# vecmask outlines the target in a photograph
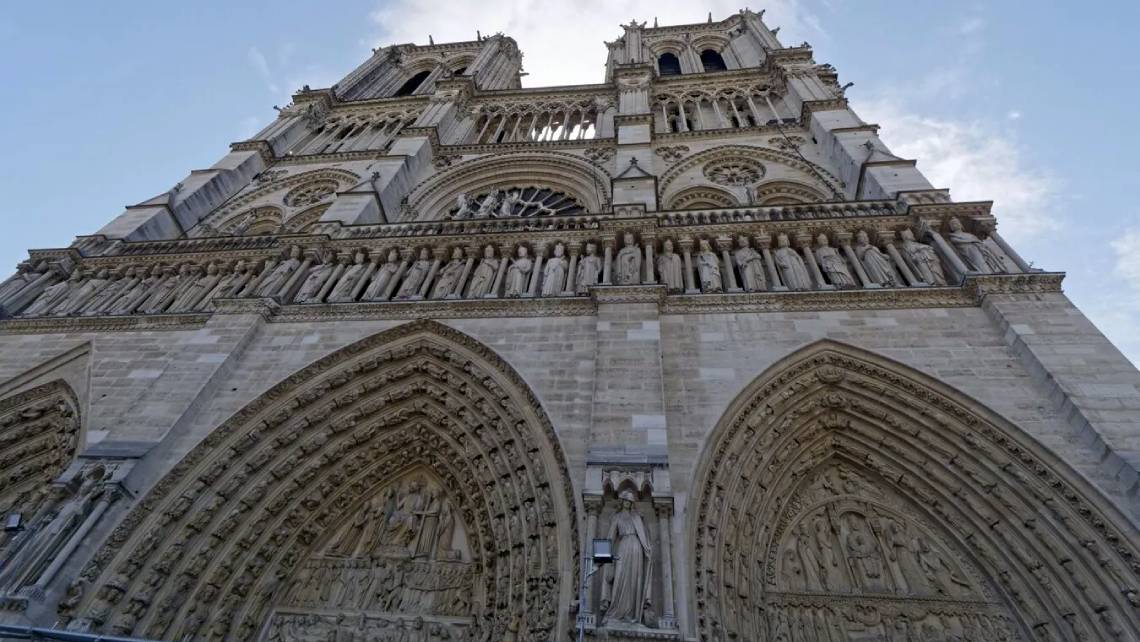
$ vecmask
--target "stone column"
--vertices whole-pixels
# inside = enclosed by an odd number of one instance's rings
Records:
[[[289,278],[285,284],[275,295],[279,300],[280,303],[285,304],[291,302],[313,262],[313,258],[311,254],[307,254],[300,265]]]
[[[592,549],[593,540],[597,535],[597,525],[598,517],[601,507],[601,497],[586,497],[584,501],[586,512],[586,528],[582,566],[585,574],[591,570]],[[580,607],[579,617],[584,618],[586,626],[593,626],[596,620],[594,610],[594,582],[596,574],[585,578],[583,583],[585,587],[583,598]]]
[[[14,314],[31,303],[47,288],[63,279],[67,275],[61,275],[59,266],[53,265],[35,280],[14,293],[6,300],[0,304],[0,317]]]
[[[532,298],[537,296],[538,289],[542,274],[542,265],[545,252],[545,244],[540,242],[535,244],[533,267],[527,292],[522,295],[525,297]]]
[[[853,268],[863,287],[868,289],[881,288],[880,284],[872,282],[867,275],[863,266],[851,246],[852,233],[848,232],[837,232],[835,236],[841,247],[844,254]]]
[[[333,272],[321,287],[316,300],[318,302],[324,302],[325,298],[337,283],[347,268],[347,264],[343,261],[339,261]]]
[[[930,285],[917,278],[899,252],[895,244],[895,232],[892,230],[884,230],[877,232],[878,239],[883,245],[899,271],[908,284],[913,287]]]
[[[433,256],[433,260],[428,273],[420,287],[418,294],[419,299],[426,299],[430,290],[432,284],[437,274],[442,261],[447,254],[447,247],[436,247],[432,249]]]
[[[604,243],[603,274],[602,285],[611,285],[612,263],[614,240],[612,239],[606,239]]]
[[[811,244],[811,235],[807,233],[801,233],[796,235],[796,240],[810,272],[817,285],[818,289],[825,290],[831,290],[835,289],[833,285],[826,283],[821,272],[815,257]]]
[[[783,284],[773,259],[770,248],[771,240],[770,236],[766,235],[758,235],[754,237],[754,241],[760,249],[767,270],[772,291],[787,291],[788,288]]]
[[[659,627],[665,629],[672,629],[676,628],[673,579],[673,565],[671,543],[671,536],[672,516],[671,503],[667,501],[655,502],[654,507],[658,518],[659,546],[661,558],[661,575],[662,591],[660,609]]]
[[[381,300],[389,301],[395,291],[408,268],[413,257],[414,251],[409,249],[401,250],[402,261],[396,273],[390,282],[386,287]]]
[[[715,239],[717,248],[721,251],[723,263],[722,279],[725,292],[741,292],[742,290],[738,285],[732,259],[731,251],[733,246],[731,237],[719,237]]]
[[[569,266],[564,290],[561,296],[574,296],[576,285],[576,272],[579,248],[576,243],[568,247],[570,253]]]
[[[956,274],[959,282],[971,271],[965,264],[955,249],[951,246],[939,232],[935,231],[933,225],[928,225],[927,234],[934,245],[945,261],[949,263]]]
[[[682,251],[684,268],[685,294],[695,294],[700,292],[695,283],[691,254],[694,244],[693,239],[687,237],[679,240],[678,244]]]
[[[93,509],[86,517],[78,528],[55,555],[50,564],[40,575],[37,579],[33,590],[39,592],[43,591],[59,571],[113,502],[119,497],[119,490],[115,488],[106,488]]]
[[[501,291],[502,283],[506,270],[508,262],[512,260],[514,247],[505,244],[500,247],[500,263],[491,292],[487,294],[485,298],[497,298]]]
[[[472,245],[465,248],[466,256],[465,264],[459,280],[454,289],[451,293],[447,294],[445,298],[452,299],[457,299],[462,298],[465,286],[471,273],[476,256],[480,253],[479,245]]]
[[[642,283],[649,284],[653,284],[657,283],[654,261],[654,248],[655,238],[647,234],[642,234],[642,240],[644,244],[645,279]]]
[[[375,272],[378,268],[379,256],[371,259],[364,273],[353,288],[352,297],[352,301],[358,301],[361,295],[368,285]]]

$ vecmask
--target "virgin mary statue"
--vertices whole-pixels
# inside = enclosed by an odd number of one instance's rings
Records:
[[[641,623],[644,609],[650,602],[651,558],[652,550],[643,521],[632,509],[636,497],[632,491],[624,490],[618,495],[622,505],[612,519],[608,536],[614,543],[615,562],[611,574],[603,584],[602,604],[605,621],[637,624]]]

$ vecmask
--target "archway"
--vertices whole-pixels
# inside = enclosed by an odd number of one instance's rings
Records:
[[[702,640],[1036,640],[1133,639],[1138,635],[1136,530],[1127,517],[1067,465],[1012,424],[935,380],[884,358],[833,342],[820,342],[789,357],[748,386],[735,400],[710,437],[698,470],[689,527],[693,550],[695,624]]]
[[[70,628],[188,640],[253,640],[279,625],[323,635],[341,627],[394,626],[408,631],[428,629],[460,639],[517,630],[526,639],[547,639],[566,620],[558,605],[568,603],[574,586],[576,519],[563,454],[548,419],[517,373],[493,353],[465,335],[434,322],[422,321],[394,328],[341,349],[284,380],[215,430],[138,504],[83,573],[62,613]],[[311,599],[305,595],[317,567],[323,592]],[[352,593],[334,588],[354,582]]]

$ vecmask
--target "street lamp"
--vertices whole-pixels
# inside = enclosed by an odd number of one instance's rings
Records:
[[[582,610],[586,603],[586,595],[589,578],[605,565],[616,561],[613,552],[613,541],[607,538],[594,538],[591,543],[591,553],[588,559],[589,571],[587,565],[583,565],[583,574],[579,599],[578,624],[578,642],[584,642],[585,626],[585,618]]]

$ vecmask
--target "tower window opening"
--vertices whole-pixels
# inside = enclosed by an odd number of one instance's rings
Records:
[[[414,75],[405,82],[393,95],[395,97],[400,97],[412,95],[420,86],[430,73],[428,69]]]
[[[702,63],[705,72],[725,71],[727,68],[724,60],[720,53],[711,49],[707,49],[701,52],[700,56]]]
[[[676,55],[669,53],[663,53],[658,60],[659,76],[681,75],[681,71],[680,62]]]

